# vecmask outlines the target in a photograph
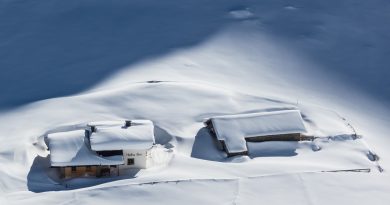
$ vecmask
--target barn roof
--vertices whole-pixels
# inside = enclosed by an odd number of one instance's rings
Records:
[[[102,157],[98,156],[95,152],[89,149],[88,141],[85,136],[85,130],[73,130],[75,131],[60,132],[56,133],[48,134],[47,138],[48,140],[48,146],[50,150],[50,158],[51,166],[57,167],[70,166],[77,166],[100,165],[119,165],[124,163],[123,156]]]
[[[246,141],[245,138],[260,136],[276,135],[298,133],[305,133],[306,130],[299,110],[285,110],[283,111],[278,111],[255,113],[231,115],[217,116],[210,119],[213,125],[217,139],[224,141],[228,152],[231,153],[238,153],[247,151]]]
[[[138,149],[147,149],[152,147],[155,142],[154,135],[154,127],[152,122],[148,120],[131,120],[131,126],[127,127],[123,125],[125,125],[125,120],[120,123],[111,122],[97,123],[97,122],[88,124],[96,126],[96,131],[91,133],[90,137],[91,149],[96,151],[113,150]]]

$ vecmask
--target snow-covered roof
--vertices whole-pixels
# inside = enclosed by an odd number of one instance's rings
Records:
[[[100,165],[119,165],[124,163],[123,156],[102,157],[98,156],[95,152],[89,149],[88,141],[85,136],[85,130],[73,130],[75,131],[60,132],[47,135],[48,140],[48,144],[50,151],[50,156],[51,166],[57,167],[68,166],[77,166]]]
[[[224,140],[226,147],[230,153],[235,153],[247,151],[246,142],[245,138],[260,136],[276,135],[296,133],[305,133],[306,130],[299,110],[286,110],[282,111],[277,111],[257,113],[230,115],[212,117],[211,120],[218,140]]]
[[[148,120],[131,120],[131,126],[125,128],[125,121],[122,121],[122,123],[116,123],[112,122],[105,124],[100,123],[88,124],[96,126],[96,131],[91,133],[90,137],[91,149],[96,151],[113,150],[138,149],[147,149],[152,147],[155,142],[154,135],[154,127],[152,122]]]

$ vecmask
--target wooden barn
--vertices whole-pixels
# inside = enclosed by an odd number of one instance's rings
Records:
[[[212,136],[215,136],[217,147],[227,153],[228,157],[239,155],[248,155],[247,142],[281,141],[291,141],[312,140],[312,137],[305,136],[302,134],[307,132],[301,115],[299,110],[284,110],[282,111],[277,111],[256,113],[216,116],[206,120],[205,125],[209,130]]]

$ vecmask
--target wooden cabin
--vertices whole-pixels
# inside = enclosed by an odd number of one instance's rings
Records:
[[[293,141],[312,140],[312,137],[305,136],[302,134],[307,132],[299,110],[284,110],[282,111],[278,111],[258,113],[216,116],[206,120],[204,123],[215,140],[217,147],[227,153],[228,157],[239,155],[248,155],[248,149],[246,143],[251,142],[280,141]]]
[[[48,134],[47,139],[48,147],[50,151],[50,162],[52,168],[57,168],[62,178],[86,177],[91,176],[101,177],[104,176],[115,176],[121,174],[121,170],[131,168],[138,168],[140,169],[147,168],[149,164],[148,162],[151,158],[150,152],[155,143],[154,138],[154,131],[153,122],[146,120],[136,120],[132,121],[122,121],[98,122],[90,123],[84,131],[84,129]]]

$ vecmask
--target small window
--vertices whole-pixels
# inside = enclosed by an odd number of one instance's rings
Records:
[[[116,168],[118,166],[114,165],[110,165],[111,168]]]
[[[134,158],[128,158],[127,161],[127,165],[134,165]]]
[[[86,171],[88,171],[88,172],[92,170],[91,166],[86,166]]]
[[[76,167],[74,166],[72,166],[71,169],[72,172],[75,172],[76,171]]]

